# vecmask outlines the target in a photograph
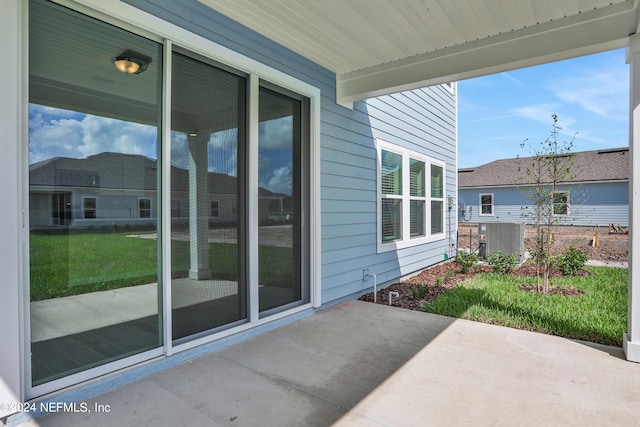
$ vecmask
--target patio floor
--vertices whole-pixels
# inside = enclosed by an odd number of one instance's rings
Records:
[[[622,349],[585,343],[562,338],[356,301],[349,301],[235,344],[153,373],[101,395],[81,401],[89,411],[63,411],[31,420],[26,419],[25,414],[9,419],[9,425],[40,426],[145,426],[168,425],[210,426],[430,426],[489,425],[493,426],[592,425],[636,426],[640,417],[640,365],[625,361]]]

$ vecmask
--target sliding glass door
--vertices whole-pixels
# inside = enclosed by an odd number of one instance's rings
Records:
[[[247,318],[247,297],[245,275],[245,243],[243,238],[245,204],[244,199],[245,177],[244,168],[245,144],[245,78],[190,56],[174,52],[172,59],[171,199],[174,207],[185,207],[172,212],[171,228],[172,262],[172,338],[178,342],[185,337],[193,337],[210,330],[228,326]]]
[[[162,62],[159,44],[45,1],[30,1],[29,188],[31,385],[37,385],[161,346],[158,289],[158,120]],[[122,73],[113,63],[121,55],[139,63],[138,74]]]
[[[303,224],[308,224],[308,182],[308,138],[308,100],[269,85],[260,87],[258,155],[259,194],[258,205],[259,216],[258,243],[259,310],[263,316],[275,311],[280,311],[293,305],[309,302],[308,281],[303,279],[303,270],[308,266],[307,251],[302,250],[302,243],[308,240],[308,235],[303,232]]]
[[[63,387],[143,360],[215,338],[218,332],[261,324],[270,316],[310,303],[310,102],[309,98],[213,60],[168,40],[151,40],[47,0],[29,0],[28,216],[29,230],[28,281],[25,285],[29,295],[27,364],[27,385],[41,394],[53,390],[52,381]]]

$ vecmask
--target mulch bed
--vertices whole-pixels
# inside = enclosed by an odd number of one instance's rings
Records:
[[[491,272],[492,268],[486,265],[477,265],[467,273],[462,273],[460,267],[454,262],[447,262],[426,269],[405,281],[391,285],[377,292],[376,299],[378,304],[389,305],[389,294],[396,291],[399,295],[392,294],[392,306],[419,311],[427,304],[465,280],[470,278],[477,274],[485,272]],[[531,263],[525,263],[511,273],[516,277],[536,277],[536,265]],[[554,294],[561,294],[565,296],[575,296],[584,293],[576,288],[561,288],[550,286],[549,293]],[[370,302],[374,302],[374,296],[372,292],[361,296],[359,300]],[[562,277],[562,272],[558,270],[552,270],[549,278]],[[521,288],[527,291],[536,292],[536,285]],[[582,270],[578,275],[588,275],[588,271]]]

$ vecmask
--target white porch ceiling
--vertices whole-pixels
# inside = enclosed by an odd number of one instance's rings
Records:
[[[483,75],[626,46],[628,36],[636,32],[638,25],[638,0],[268,0],[198,0],[219,12],[336,73],[338,102],[347,106],[354,101],[390,93]]]

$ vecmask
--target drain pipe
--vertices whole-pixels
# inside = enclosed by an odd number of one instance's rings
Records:
[[[392,297],[394,297],[398,298],[399,296],[399,292],[395,291],[390,291],[389,294],[389,304],[391,307],[392,303]]]
[[[368,269],[363,270],[363,281],[366,281],[369,277],[373,278],[373,285],[374,303],[378,302],[377,301],[377,279],[376,274],[370,273],[368,273]]]

